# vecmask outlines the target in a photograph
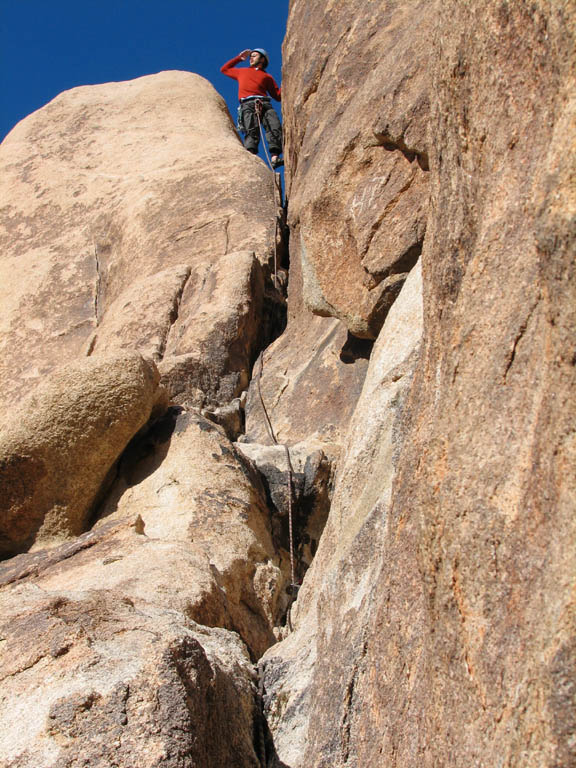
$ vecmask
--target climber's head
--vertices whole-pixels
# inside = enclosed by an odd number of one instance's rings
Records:
[[[263,70],[267,68],[269,62],[269,58],[268,54],[265,49],[260,48],[252,49],[250,56],[250,67],[259,68]]]

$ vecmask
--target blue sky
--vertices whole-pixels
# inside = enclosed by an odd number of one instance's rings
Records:
[[[234,116],[237,99],[237,83],[219,73],[220,66],[245,48],[264,47],[272,59],[268,70],[280,85],[281,79],[281,45],[285,32],[289,0],[253,0],[249,2],[197,0],[27,0],[0,0],[0,140],[4,137],[19,120],[47,103],[59,93],[75,86],[126,80],[168,69],[192,71],[207,78],[225,98]]]

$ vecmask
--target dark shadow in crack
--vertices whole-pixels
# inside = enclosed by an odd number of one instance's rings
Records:
[[[179,418],[181,423],[186,414],[181,406],[170,406],[160,418],[143,428],[128,444],[119,458],[110,471],[93,506],[93,511],[89,519],[89,528],[97,521],[108,517],[115,509],[119,499],[126,489],[139,483],[156,470],[166,458],[174,432],[184,427],[178,424]]]
[[[374,341],[369,339],[364,339],[358,338],[349,333],[348,334],[346,341],[340,352],[340,360],[345,364],[352,364],[360,359],[369,360],[373,347]]]
[[[278,755],[274,743],[273,738],[267,723],[262,714],[258,729],[259,733],[256,740],[257,743],[263,740],[264,744],[260,744],[260,749],[257,750],[262,768],[293,768],[281,760]]]

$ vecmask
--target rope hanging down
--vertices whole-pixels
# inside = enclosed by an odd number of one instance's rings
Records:
[[[268,164],[274,175],[276,188],[278,192],[281,205],[284,205],[281,177],[276,171],[272,164],[270,156],[267,149],[261,117],[262,117],[263,102],[258,99],[255,103],[255,112],[257,119],[262,143]],[[277,274],[277,260],[276,247],[274,250],[274,286],[278,289]],[[276,238],[278,233],[278,218],[276,224]]]
[[[292,509],[293,489],[293,476],[294,472],[291,460],[289,449],[286,444],[282,444],[286,455],[288,470],[288,511],[289,533],[289,549],[291,569],[291,593],[293,600],[297,596],[298,586],[295,577],[294,540],[293,529],[293,513]],[[260,364],[257,376],[257,386],[259,397],[263,410],[268,432],[275,445],[280,445],[277,440],[264,402],[260,385],[260,381],[263,369],[263,353],[260,354]]]
[[[274,172],[274,170],[266,145],[261,119],[262,115],[263,103],[259,98],[255,103],[255,112],[258,122],[262,144],[267,160],[270,169]]]

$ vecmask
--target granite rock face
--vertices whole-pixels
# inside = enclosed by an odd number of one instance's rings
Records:
[[[140,350],[160,361],[170,352],[170,340],[188,326],[187,313],[195,313],[195,291],[219,261],[235,252],[254,252],[262,265],[271,260],[276,246],[276,205],[274,179],[262,161],[246,152],[237,138],[223,100],[206,80],[188,72],[166,72],[131,81],[78,88],[64,93],[16,126],[0,147],[0,332],[0,403],[6,407],[24,395],[35,382],[63,363],[106,348]],[[178,345],[178,356],[196,352],[194,346],[185,347],[185,331]],[[241,371],[229,372],[245,379],[246,361],[240,360]],[[229,183],[233,177],[243,179],[242,186]]]
[[[576,329],[575,246],[575,19],[570,3],[481,2],[473,7],[456,2],[432,4],[427,148],[430,200],[422,258],[424,307],[421,352],[400,367],[410,379],[399,400],[380,398],[373,384],[397,356],[385,338],[402,301],[402,291],[380,332],[364,389],[375,401],[371,423],[362,397],[356,413],[367,435],[352,422],[346,456],[338,472],[333,504],[317,557],[306,576],[293,615],[295,632],[268,652],[263,661],[266,709],[272,733],[271,760],[277,766],[331,768],[359,766],[556,767],[576,765],[574,708],[576,552],[574,546],[576,379],[573,341]],[[300,33],[320,6],[351,31],[370,23],[375,10],[330,4],[293,3],[286,47],[288,58],[303,50],[317,79],[300,77],[302,93],[310,80],[338,95],[357,86],[328,70],[331,58],[302,44]],[[285,104],[289,123],[300,126],[299,147],[321,135],[325,118],[300,122],[298,110]],[[417,4],[381,4],[382,13],[395,12],[401,40],[403,14],[418,11]],[[301,170],[301,153],[294,151],[294,189]],[[334,165],[314,155],[307,163]],[[398,373],[390,370],[389,387]]]
[[[260,161],[244,153],[216,96],[203,80],[179,72],[62,95],[44,113],[60,121],[57,132],[39,113],[15,129],[3,147],[3,190],[19,202],[5,208],[4,278],[19,258],[23,271],[14,288],[1,280],[4,364],[14,370],[2,394],[9,406],[64,355],[104,365],[104,353],[143,354],[158,366],[173,402],[159,401],[101,486],[94,526],[54,547],[13,556],[0,565],[1,665],[0,752],[8,766],[259,766],[279,768],[571,768],[575,765],[576,531],[575,274],[576,17],[568,0],[371,3],[292,0],[285,46],[283,95],[291,252],[286,329],[249,371],[272,326],[270,304],[282,307],[283,297],[271,290],[269,258],[277,235],[274,183]],[[292,459],[299,592],[289,606],[287,445]],[[255,202],[229,183],[230,173],[248,175],[259,191]],[[148,115],[151,130],[140,138],[133,129]],[[84,187],[63,178],[81,167]],[[127,110],[108,117],[119,93]]]
[[[272,174],[240,145],[222,100],[205,80],[189,73],[168,72],[130,82],[76,89],[63,94],[15,128],[0,148],[0,189],[1,397],[6,423],[2,436],[2,555],[33,548],[0,564],[2,695],[0,707],[0,763],[12,766],[258,766],[260,716],[253,663],[273,642],[287,602],[282,555],[273,540],[269,509],[258,472],[236,452],[223,430],[201,416],[197,406],[228,407],[247,385],[252,362],[274,322],[267,302],[281,306],[283,299],[271,286],[269,265],[277,247],[277,202]],[[231,175],[244,179],[242,187],[230,184]]]
[[[338,761],[347,748],[348,721],[355,713],[351,699],[370,617],[377,604],[378,578],[382,563],[382,550],[385,539],[385,523],[395,471],[403,440],[403,409],[417,359],[423,324],[421,270],[418,264],[412,271],[390,312],[372,353],[364,386],[349,428],[346,450],[340,461],[330,513],[313,563],[305,578],[291,616],[296,631],[267,652],[260,663],[264,689],[265,712],[273,735],[273,744],[282,764],[297,768],[322,755],[326,766],[347,763]],[[313,746],[316,739],[329,740],[329,746],[323,743],[318,753]]]
[[[292,260],[296,255],[302,265],[305,304],[316,314],[340,318],[354,336],[375,339],[405,277],[421,251],[426,225],[428,197],[428,154],[426,136],[429,111],[429,69],[431,65],[431,37],[435,11],[434,3],[422,1],[371,3],[369,10],[358,0],[336,3],[314,0],[292,3],[284,49],[284,74],[285,129]]]
[[[216,426],[195,413],[172,407],[123,457],[116,480],[100,510],[100,524],[140,516],[147,534],[166,548],[166,558],[172,545],[179,552],[184,544],[197,562],[197,573],[187,586],[187,598],[180,608],[198,623],[229,628],[237,631],[257,658],[274,642],[273,630],[285,605],[281,592],[284,580],[277,559],[263,486],[258,475]],[[170,588],[171,572],[167,567],[165,588],[175,608],[179,603],[176,587]]]
[[[307,441],[322,449],[331,460],[340,455],[347,428],[362,388],[372,345],[370,341],[354,339],[340,322],[334,319],[314,316],[304,303],[302,271],[299,259],[292,257],[288,293],[288,316],[286,329],[264,352],[254,367],[246,404],[246,441],[269,445],[273,443],[267,424],[268,416],[276,441],[291,445]]]
[[[576,764],[574,707],[576,538],[574,513],[576,448],[573,435],[576,421],[574,339],[576,328],[575,245],[575,19],[567,3],[499,3],[488,1],[475,4],[471,16],[456,1],[441,4],[434,76],[432,209],[424,254],[426,338],[409,405],[410,426],[401,456],[390,515],[385,561],[403,564],[380,573],[380,595],[358,684],[354,729],[359,764],[394,756],[398,764],[432,766],[446,760],[452,765],[556,766]],[[365,741],[368,728],[383,734],[380,743]],[[398,730],[400,720],[414,726]]]
[[[54,550],[19,556],[0,566],[2,659],[1,751],[3,764],[15,768],[123,765],[186,767],[232,765],[253,768],[260,765],[255,751],[253,728],[257,714],[253,668],[244,645],[235,633],[196,624],[179,605],[185,601],[187,584],[195,584],[197,566],[185,546],[168,548],[166,543],[147,536],[139,517],[106,525]]]
[[[83,533],[90,524],[89,516],[110,470],[135,434],[146,424],[161,394],[158,388],[159,374],[154,364],[146,361],[137,353],[74,362],[55,371],[49,379],[33,391],[10,416],[0,430],[0,555],[19,553],[34,544],[38,547]]]

